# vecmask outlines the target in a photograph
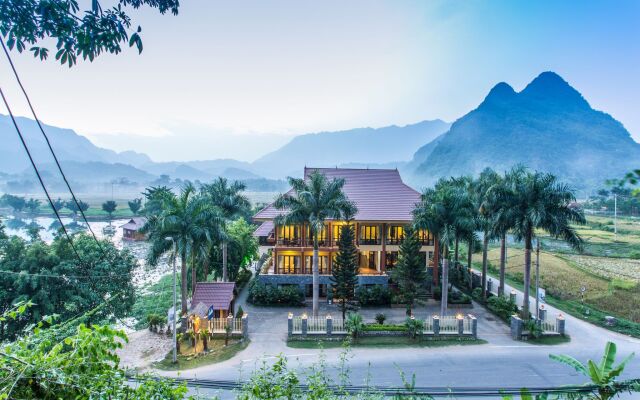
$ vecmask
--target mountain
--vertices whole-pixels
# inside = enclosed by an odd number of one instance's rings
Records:
[[[430,185],[441,177],[471,174],[476,175],[487,166],[499,171],[504,171],[517,164],[523,164],[532,169],[554,173],[578,190],[586,190],[601,187],[606,179],[617,178],[640,165],[640,144],[636,143],[622,124],[606,113],[593,109],[580,93],[554,72],[543,72],[521,91],[517,92],[505,82],[497,84],[478,107],[453,123],[450,129],[436,142],[429,143],[418,150],[409,164],[409,181],[416,186]]]
[[[110,150],[97,147],[86,138],[69,129],[60,128],[49,125],[42,124],[60,161],[118,163],[135,165],[151,161],[147,155],[130,151],[120,153]],[[2,137],[2,145],[0,149],[0,171],[7,173],[18,173],[30,167],[29,161],[9,116],[0,114],[0,137]],[[29,147],[33,158],[41,163],[53,162],[53,159],[35,121],[27,118],[16,117],[16,121]]]
[[[377,129],[371,128],[361,128],[343,131],[314,133],[297,136],[281,148],[258,159],[251,165],[254,169],[264,175],[278,178],[289,175],[296,176],[300,175],[304,166],[330,167],[353,163],[361,165],[395,163],[410,160],[415,149],[432,140],[443,133],[449,128],[449,124],[440,120],[433,120],[400,127],[395,125]]]

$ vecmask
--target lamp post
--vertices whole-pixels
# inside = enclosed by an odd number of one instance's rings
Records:
[[[535,313],[536,319],[536,323],[539,319],[539,276],[540,274],[539,269],[540,265],[539,264],[540,242],[539,238],[536,238],[536,293],[535,291],[536,300],[535,304],[536,309]]]
[[[174,247],[174,251],[172,259],[173,269],[173,364],[177,363],[177,335],[176,331],[177,311],[177,285],[176,262],[176,254],[175,243],[172,237],[166,237],[165,240],[170,241]]]

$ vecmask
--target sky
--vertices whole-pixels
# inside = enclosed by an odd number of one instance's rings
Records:
[[[554,70],[584,95],[594,108],[603,110],[622,122],[636,140],[640,140],[640,23],[640,1],[522,1],[502,0],[480,1],[430,1],[253,0],[240,1],[182,0],[179,16],[163,15],[149,9],[130,12],[135,24],[142,25],[143,54],[128,48],[119,55],[104,54],[92,63],[82,63],[70,69],[51,60],[42,63],[28,54],[12,54],[41,119],[48,124],[73,129],[105,148],[145,152],[157,161],[232,158],[249,162],[282,145],[294,135],[322,131],[409,124],[428,119],[455,120],[476,107],[496,83],[506,81],[519,91],[542,71]],[[17,114],[29,115],[3,58],[0,62],[0,82]]]

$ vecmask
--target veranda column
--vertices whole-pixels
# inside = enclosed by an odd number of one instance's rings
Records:
[[[382,224],[381,240],[382,248],[380,260],[380,270],[381,274],[385,274],[386,272],[386,249],[387,227],[385,223]]]
[[[435,285],[439,285],[440,284],[439,279],[439,242],[437,236],[434,235],[434,245],[433,266],[433,281]]]

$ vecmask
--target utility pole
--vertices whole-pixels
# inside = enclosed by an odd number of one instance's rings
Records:
[[[171,241],[174,248],[172,260],[173,268],[173,331],[173,364],[177,363],[177,334],[176,330],[177,312],[177,283],[176,260],[176,248],[175,243],[172,237],[168,237],[164,240]]]
[[[535,293],[536,299],[535,306],[536,304],[536,310],[535,315],[536,317],[536,321],[539,321],[539,278],[540,274],[539,269],[540,265],[539,261],[540,247],[540,242],[539,238],[536,238],[537,247],[536,248],[536,289]]]

